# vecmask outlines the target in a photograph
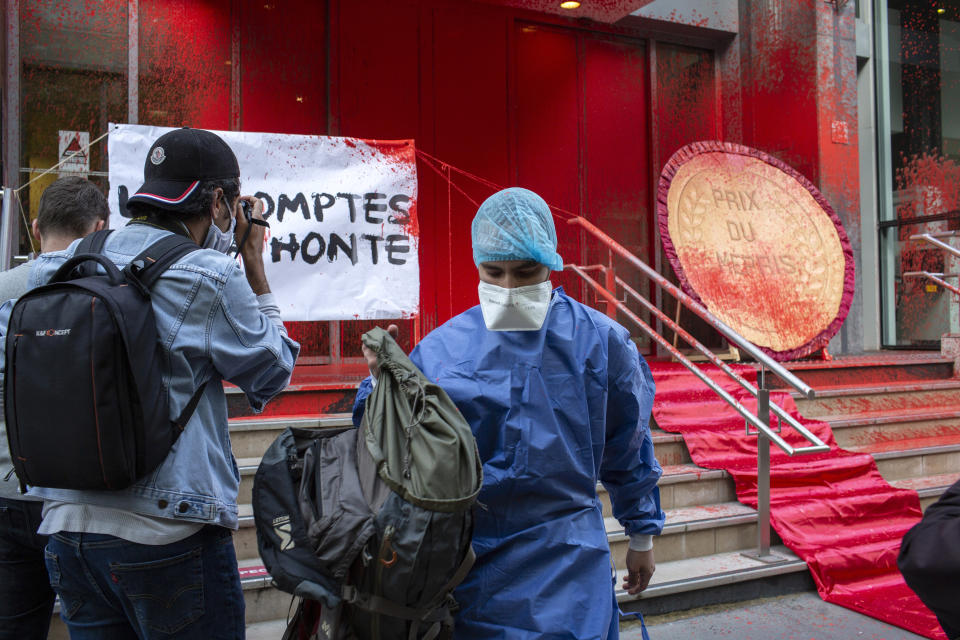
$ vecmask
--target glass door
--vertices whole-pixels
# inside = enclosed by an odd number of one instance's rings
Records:
[[[960,0],[880,0],[876,7],[875,38],[878,59],[877,96],[880,266],[883,346],[893,348],[938,348],[942,333],[960,333],[960,304],[956,296],[929,279],[923,272],[938,274],[954,286],[960,279],[960,261],[946,251],[913,237],[928,233],[955,247],[960,247],[960,110],[955,106],[960,103]]]

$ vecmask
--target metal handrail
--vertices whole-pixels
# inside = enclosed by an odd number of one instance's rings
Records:
[[[718,357],[707,347],[686,331],[664,313],[620,278],[616,276],[616,281],[624,290],[628,294],[645,308],[652,312],[673,331],[707,358],[710,362],[718,367],[756,398],[760,390],[740,375]],[[829,450],[829,446],[824,443],[814,434],[792,416],[776,404],[771,403],[771,410],[777,417],[802,435],[810,442],[815,443],[810,447],[805,447],[796,449],[785,443],[778,445],[791,456],[796,453],[821,452]],[[644,331],[649,334],[657,332],[634,316],[634,321],[642,323],[645,327]],[[629,310],[623,307],[618,307],[627,314]]]
[[[716,317],[702,305],[630,252],[590,222],[580,217],[569,219],[567,224],[577,224],[593,235],[611,250],[619,255],[641,271],[653,282],[671,294],[682,304],[720,332],[726,338],[810,400],[816,396],[814,390],[792,373]]]
[[[612,309],[619,310],[645,333],[659,344],[744,418],[749,436],[751,424],[757,431],[757,549],[744,554],[769,563],[785,561],[770,551],[770,441],[774,443],[790,456],[829,451],[830,447],[775,403],[770,403],[770,390],[766,386],[765,368],[769,369],[788,384],[808,398],[816,397],[813,389],[712,314],[706,308],[588,221],[577,216],[567,222],[579,226],[607,247],[609,266],[591,266],[565,265],[595,291],[607,304],[608,314],[616,316]],[[615,274],[613,263],[614,252],[625,259],[678,301],[721,333],[730,343],[735,344],[761,364],[760,385],[756,387],[737,373],[688,332]],[[752,413],[629,308],[617,295],[617,286],[718,367],[757,399],[757,412]],[[769,426],[771,410],[776,415],[781,426],[785,422],[809,442],[810,446],[794,447]],[[594,269],[604,272],[605,287],[588,274]]]
[[[564,267],[574,272],[609,303],[616,307],[653,339],[670,351],[672,355],[739,413],[753,426],[772,440],[789,455],[827,451],[829,447],[788,414],[775,405],[770,405],[779,418],[787,421],[809,441],[813,442],[814,446],[797,448],[789,444],[776,432],[734,398],[718,384],[631,310],[611,292],[602,286],[582,268],[576,265],[569,264]],[[677,330],[686,341],[699,350],[755,396],[759,394],[759,390],[737,374],[688,333],[677,326],[657,308],[654,313],[672,325],[671,329]],[[646,300],[640,297],[648,309],[656,308]],[[628,293],[639,295],[628,289]]]
[[[9,187],[1,187],[0,192],[0,200],[2,200],[2,208],[0,208],[0,270],[8,270],[12,265],[14,250],[14,241],[17,228],[16,214],[12,205],[13,201],[17,196],[15,190]]]
[[[934,273],[926,271],[914,271],[910,272],[904,272],[901,276],[906,277],[922,276],[931,280],[940,286],[960,296],[960,288],[957,287],[948,283],[941,278],[946,277],[958,277],[957,274]]]
[[[916,234],[910,236],[910,240],[917,240],[924,241],[946,251],[960,258],[960,249],[952,246],[938,239],[944,237],[956,237],[955,231],[947,231],[945,232],[939,232]],[[960,288],[952,285],[942,280],[942,277],[951,277],[946,274],[940,273],[934,273],[926,271],[913,271],[902,273],[904,277],[921,275],[926,277],[956,294],[960,295]]]
[[[920,240],[925,241],[947,251],[957,257],[960,257],[960,249],[957,248],[945,243],[938,239],[940,237],[953,237],[955,236],[954,232],[949,232],[916,234],[910,236],[910,240]]]

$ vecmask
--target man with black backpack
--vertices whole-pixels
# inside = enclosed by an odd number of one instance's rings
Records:
[[[47,636],[54,599],[44,562],[45,536],[36,534],[41,520],[41,499],[20,494],[17,477],[8,473],[12,463],[7,443],[5,424],[0,423],[0,539],[0,640],[43,640]],[[43,191],[32,227],[33,236],[40,244],[40,252],[60,251],[68,247],[73,241],[103,228],[109,218],[109,210],[105,196],[95,184],[77,175],[58,179]],[[27,291],[30,272],[34,260],[0,273],[0,301],[18,297]]]
[[[222,139],[208,131],[182,128],[159,137],[147,154],[144,185],[127,201],[132,221],[107,237],[95,234],[89,243],[39,257],[31,276],[32,286],[47,285],[50,296],[58,296],[61,288],[83,296],[81,281],[89,282],[91,312],[120,298],[125,285],[149,296],[159,349],[154,367],[160,375],[154,386],[168,410],[161,426],[174,431],[156,440],[170,449],[155,468],[141,462],[155,451],[140,452],[132,468],[146,471],[127,487],[117,469],[113,441],[96,440],[92,463],[102,468],[105,488],[69,488],[70,477],[46,486],[20,476],[45,503],[40,533],[50,535],[46,557],[50,580],[61,600],[61,614],[73,638],[169,638],[235,639],[244,637],[244,603],[231,533],[237,526],[238,470],[231,450],[223,379],[241,388],[256,412],[287,385],[300,346],[288,337],[263,269],[262,202],[250,196],[240,197],[239,168],[235,155]],[[5,395],[15,394],[17,407],[7,406],[8,426],[22,411],[42,411],[35,398],[22,395],[23,386],[40,388],[32,378],[49,372],[22,371],[17,340],[7,339]],[[141,400],[117,414],[125,414],[155,400],[137,383],[145,368],[130,361],[130,388],[136,388]],[[84,332],[52,327],[34,343],[48,338],[88,339],[99,332],[93,324]],[[67,437],[50,437],[49,446],[60,451],[65,466],[78,451]],[[91,375],[76,381],[77,393],[98,384],[101,362],[89,354]],[[76,395],[73,388],[57,388],[58,398],[45,398],[49,404],[66,404]],[[103,274],[97,284],[82,272],[95,257]],[[17,315],[31,291],[14,308],[9,331],[29,313]],[[226,253],[236,237],[244,269]],[[32,434],[24,430],[16,446],[30,447]],[[55,478],[56,469],[35,465],[35,471]],[[95,411],[97,433],[110,428]],[[84,486],[95,487],[98,477],[84,477]],[[25,332],[20,339],[30,345],[33,334]],[[84,356],[63,358],[66,365]],[[34,444],[36,457],[47,455]],[[145,431],[137,437],[156,437]]]

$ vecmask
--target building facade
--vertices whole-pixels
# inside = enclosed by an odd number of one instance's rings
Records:
[[[946,253],[908,239],[912,233],[958,229],[960,110],[951,104],[960,92],[960,0],[607,0],[583,0],[577,9],[562,9],[558,0],[4,0],[3,184],[17,189],[57,162],[65,148],[104,135],[108,122],[387,139],[415,139],[418,148],[462,171],[454,191],[443,174],[421,165],[419,175],[421,314],[415,330],[423,333],[476,302],[469,230],[475,206],[495,185],[531,187],[556,207],[586,217],[662,273],[670,274],[656,235],[656,187],[661,169],[677,149],[694,140],[719,139],[753,146],[790,164],[819,187],[840,216],[854,248],[858,288],[848,319],[830,346],[833,353],[854,353],[886,347],[936,347],[941,333],[958,331],[956,297],[912,271],[956,272]],[[324,361],[359,357],[359,336],[371,323],[292,323],[307,358]],[[30,251],[25,226],[50,175],[21,190],[19,253]],[[560,224],[560,254],[589,262],[602,251]],[[107,144],[97,143],[89,151],[87,174],[107,189]],[[568,276],[556,277],[575,295],[586,296]],[[634,284],[660,300],[652,285],[638,278]]]

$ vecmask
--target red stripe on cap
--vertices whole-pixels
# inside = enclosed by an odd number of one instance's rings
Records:
[[[200,182],[195,180],[186,190],[183,194],[176,198],[167,198],[156,194],[152,194],[144,192],[139,192],[133,195],[135,197],[144,197],[160,201],[171,204],[179,204],[190,196]]]

